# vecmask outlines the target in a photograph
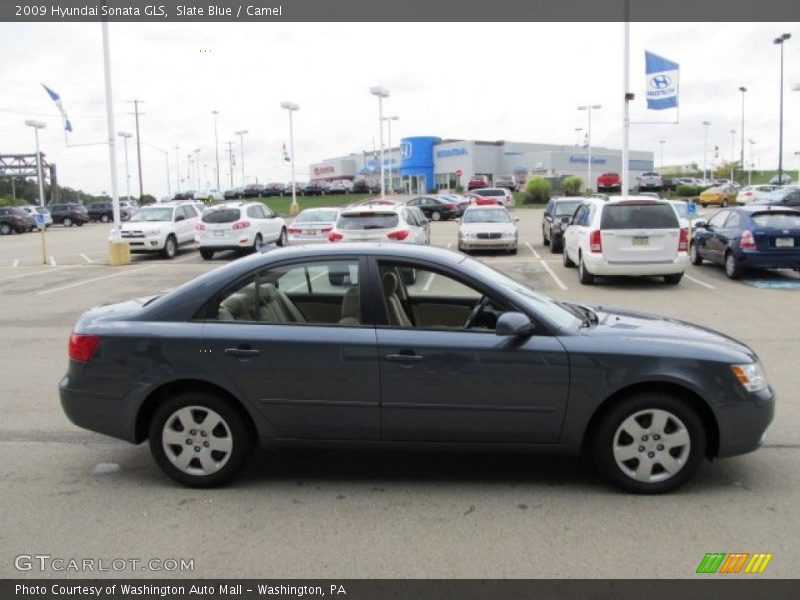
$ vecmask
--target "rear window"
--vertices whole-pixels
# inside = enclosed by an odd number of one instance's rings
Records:
[[[399,223],[399,216],[395,213],[379,213],[369,212],[344,215],[340,216],[337,225],[337,229],[348,230],[359,230],[390,229],[396,227]]]
[[[607,230],[626,229],[670,229],[679,227],[678,219],[675,210],[668,204],[618,204],[606,205],[603,209],[601,219],[601,229]]]
[[[767,212],[763,213],[757,213],[751,216],[754,223],[760,227],[769,228],[795,229],[800,228],[800,214],[786,213]]]
[[[580,205],[582,204],[582,201],[577,201],[573,202],[559,202],[555,204],[554,211],[555,216],[572,216]]]
[[[296,223],[311,222],[331,222],[335,220],[337,214],[335,210],[312,210],[310,211],[306,211],[300,214],[295,220]]]
[[[202,217],[202,221],[206,223],[231,223],[239,220],[241,212],[239,208],[226,208],[222,209],[209,210],[205,211]]]
[[[505,196],[506,192],[503,190],[482,190],[481,192],[480,190],[480,195],[487,197],[494,196]]]

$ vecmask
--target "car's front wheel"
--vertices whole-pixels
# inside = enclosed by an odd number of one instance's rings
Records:
[[[693,265],[697,266],[702,265],[703,259],[700,255],[695,243],[690,244],[690,260]]]
[[[163,256],[168,259],[173,259],[177,254],[177,243],[175,237],[171,235],[166,238],[164,247],[162,251]]]
[[[431,219],[434,221],[440,221],[441,219],[441,215],[438,211],[434,211],[431,215]]]
[[[203,391],[188,391],[173,395],[157,409],[151,421],[149,431],[149,442],[152,455],[161,469],[174,480],[191,487],[210,487],[220,485],[231,479],[242,467],[251,453],[255,437],[252,427],[240,410],[223,397]]]
[[[0,224],[0,234],[5,235],[10,235],[12,231],[10,225],[7,223],[4,223]]]
[[[66,227],[71,227],[73,223],[71,219],[72,218],[66,217],[62,220],[62,224]]]
[[[706,449],[706,435],[702,422],[695,409],[683,399],[666,394],[656,393],[642,393],[631,397],[613,406],[602,418],[593,434],[591,446],[595,461],[600,471],[612,481],[627,491],[637,493],[662,493],[674,490],[690,479],[699,466]]]

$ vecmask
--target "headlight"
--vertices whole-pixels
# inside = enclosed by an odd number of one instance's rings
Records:
[[[747,391],[752,392],[757,392],[766,389],[768,385],[766,376],[760,364],[758,363],[750,363],[739,365],[732,365],[731,369],[734,375]]]
[[[154,229],[156,230],[151,230],[146,232],[146,236],[151,237],[160,235],[161,231],[160,229]]]

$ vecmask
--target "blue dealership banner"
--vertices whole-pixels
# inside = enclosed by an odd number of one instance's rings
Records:
[[[646,93],[647,103],[647,108],[651,110],[664,110],[678,107],[679,82],[679,64],[650,52],[645,51],[647,89]]]

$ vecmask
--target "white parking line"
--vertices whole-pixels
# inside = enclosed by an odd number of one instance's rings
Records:
[[[17,279],[30,277],[41,274],[49,274],[54,272],[54,270],[48,266],[47,268],[42,269],[38,271],[28,272],[17,275],[10,277],[0,279],[0,283]],[[74,267],[84,265],[69,265],[65,266],[61,266],[58,270],[65,270]]]
[[[710,284],[706,283],[691,276],[685,273],[685,277],[691,281],[700,285],[707,288],[707,289],[714,290],[716,289],[716,287]]]
[[[57,264],[54,257],[52,256],[50,256],[49,259],[50,265],[55,266],[57,266]]]
[[[550,275],[557,285],[561,290],[568,290],[567,286],[565,285],[551,268],[544,260],[539,260],[540,263]]]
[[[430,275],[423,288],[423,291],[429,291],[432,283],[435,277],[435,273],[431,272],[430,271]]]
[[[529,242],[525,242],[525,244],[530,250],[534,256],[535,258],[540,259],[541,257]]]
[[[155,268],[160,265],[155,264],[131,270],[125,269],[121,271],[106,275],[81,281],[66,285],[37,292],[37,295],[44,295],[77,287],[82,285],[123,275],[136,273]]]
[[[19,259],[15,259],[13,262],[12,267],[18,267],[20,261]]]
[[[446,245],[447,250],[448,248],[449,250],[452,246],[452,242],[451,242]]]
[[[93,263],[93,260],[89,258],[86,254],[82,253],[80,253],[80,255],[86,262],[87,263]]]

